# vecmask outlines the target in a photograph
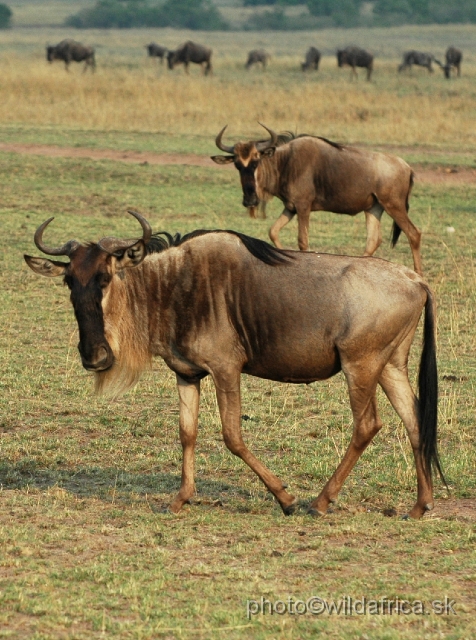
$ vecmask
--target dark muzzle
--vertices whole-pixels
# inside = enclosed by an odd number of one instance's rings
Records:
[[[83,367],[89,371],[103,371],[108,369],[114,364],[114,356],[111,349],[108,344],[99,345],[93,348],[85,349],[80,342],[78,345],[78,349],[80,354]]]

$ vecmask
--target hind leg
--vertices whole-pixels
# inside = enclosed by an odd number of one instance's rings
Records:
[[[380,221],[384,209],[377,201],[369,210],[365,211],[366,220],[367,238],[366,246],[364,256],[372,256],[376,251],[382,242],[381,229]]]
[[[421,231],[413,224],[409,218],[405,205],[401,204],[395,204],[391,202],[384,204],[385,209],[390,216],[406,236],[409,242],[412,253],[414,265],[414,269],[419,275],[423,275],[420,249],[421,237]]]
[[[433,509],[433,490],[431,480],[425,473],[422,456],[419,448],[420,444],[419,423],[417,410],[418,402],[409,382],[405,357],[399,359],[403,362],[397,362],[392,358],[393,362],[388,363],[380,376],[379,383],[405,426],[412,446],[416,469],[417,481],[417,501],[409,513],[409,517],[418,519],[427,511]]]
[[[359,458],[371,441],[381,428],[382,424],[378,416],[376,397],[376,386],[379,372],[370,360],[376,361],[376,357],[365,362],[349,365],[344,369],[349,388],[349,393],[354,421],[354,427],[351,441],[343,458],[336,470],[319,495],[310,505],[309,510],[310,515],[322,515],[326,513],[329,503],[334,502],[345,480]]]

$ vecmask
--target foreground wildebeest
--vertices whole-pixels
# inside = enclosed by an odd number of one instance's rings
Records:
[[[248,450],[241,435],[240,377],[242,373],[281,382],[304,383],[327,379],[342,370],[347,380],[354,425],[350,444],[338,468],[308,510],[315,515],[325,513],[363,451],[382,426],[377,410],[376,387],[381,386],[406,427],[414,453],[418,487],[417,500],[409,515],[417,519],[433,506],[431,469],[441,471],[437,451],[437,375],[433,295],[424,280],[408,268],[379,259],[281,251],[262,241],[229,231],[197,231],[180,238],[161,233],[153,235],[150,225],[141,215],[131,211],[143,227],[142,239],[104,238],[97,243],[81,244],[73,239],[57,249],[43,245],[42,235],[51,218],[36,229],[35,245],[47,255],[70,257],[68,263],[25,255],[26,262],[37,274],[65,277],[79,328],[79,350],[84,368],[95,373],[97,389],[117,393],[133,386],[154,355],[162,357],[176,375],[180,407],[179,422],[183,456],[181,489],[169,508],[177,513],[194,493],[194,453],[198,424],[200,380],[210,374],[214,380],[225,445],[251,467],[278,501],[285,515],[295,510],[296,499],[285,490],[285,485]],[[425,313],[419,380],[419,401],[415,396],[408,380],[408,355],[423,309]]]
[[[284,203],[284,211],[270,229],[269,234],[275,245],[280,249],[279,232],[296,214],[298,219],[298,245],[301,250],[308,250],[310,213],[321,210],[353,215],[365,210],[367,231],[367,241],[364,255],[373,255],[382,242],[380,220],[384,210],[393,218],[392,247],[396,244],[402,230],[407,237],[412,251],[415,272],[422,274],[420,247],[421,233],[408,218],[409,198],[413,182],[413,171],[405,161],[398,157],[337,144],[324,138],[305,135],[295,136],[291,133],[278,134],[264,126],[271,136],[268,140],[238,142],[232,146],[225,146],[222,142],[225,126],[216,138],[216,145],[230,156],[212,156],[213,160],[219,164],[234,163],[240,174],[243,193],[243,205],[249,209],[251,217],[255,217],[255,209],[262,202],[270,201],[274,195]]]
[[[352,68],[351,77],[358,77],[357,74],[356,67],[367,68],[367,80],[370,81],[373,68],[373,55],[367,51],[358,47],[353,46],[349,46],[342,50],[337,50],[337,58],[338,68],[347,65]]]
[[[398,70],[400,72],[408,68],[411,70],[413,65],[421,66],[427,68],[430,73],[433,73],[432,62],[440,64],[438,60],[436,60],[433,54],[426,53],[414,50],[404,52],[402,63],[399,65]]]
[[[51,63],[55,60],[64,60],[66,70],[69,70],[69,65],[72,61],[77,62],[85,61],[83,72],[89,67],[94,71],[96,66],[95,57],[95,51],[93,47],[86,46],[71,39],[66,39],[54,46],[46,46],[46,55],[47,61]]]
[[[262,49],[255,50],[251,50],[248,54],[248,58],[244,68],[250,69],[250,67],[256,64],[261,64],[263,69],[265,69],[270,57],[266,51]]]
[[[321,52],[315,47],[311,46],[306,53],[305,60],[301,65],[303,71],[310,69],[318,70],[320,60],[321,56]]]
[[[451,71],[454,67],[457,73],[457,76],[460,77],[461,73],[462,51],[452,46],[450,46],[447,50],[445,54],[445,65],[442,65],[439,61],[435,60],[443,70],[445,75],[445,78],[449,79],[451,76]]]
[[[168,53],[168,49],[153,42],[145,46],[148,51],[148,56],[153,57],[160,58],[162,64],[165,57],[166,58]]]
[[[202,45],[195,43],[191,41],[187,41],[176,50],[168,52],[167,57],[169,69],[173,69],[176,64],[184,64],[186,73],[189,74],[188,67],[190,62],[200,64],[203,72],[206,75],[212,71],[211,59],[212,53],[212,49]]]

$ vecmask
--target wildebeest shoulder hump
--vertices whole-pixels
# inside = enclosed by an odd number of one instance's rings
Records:
[[[239,238],[242,243],[251,254],[262,262],[268,265],[273,266],[290,263],[295,257],[289,252],[278,249],[262,240],[248,236],[239,232],[231,230],[196,230],[182,236],[179,232],[173,236],[167,232],[157,232],[153,234],[147,249],[149,254],[154,253],[158,253],[173,247],[177,247],[197,237],[213,233],[225,233],[234,235]]]

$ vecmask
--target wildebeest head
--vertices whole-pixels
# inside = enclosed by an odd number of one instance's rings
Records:
[[[41,257],[24,256],[29,267],[37,274],[50,277],[62,276],[71,293],[70,297],[78,324],[80,340],[78,346],[83,366],[87,370],[97,372],[105,371],[111,368],[115,360],[113,352],[105,334],[105,327],[102,303],[114,275],[124,269],[137,266],[142,262],[147,254],[147,245],[151,237],[152,231],[146,219],[136,212],[128,211],[142,224],[143,236],[139,239],[120,239],[108,236],[95,243],[82,244],[74,240],[70,240],[61,247],[51,248],[45,245],[42,238],[45,229],[54,218],[49,218],[36,230],[34,238],[35,244],[43,253],[53,256],[67,256],[70,261],[66,263]]]
[[[259,204],[260,201],[257,192],[257,173],[260,162],[263,156],[270,157],[274,155],[278,141],[278,136],[274,131],[259,123],[266,129],[270,135],[270,139],[263,141],[242,141],[238,142],[232,146],[225,146],[222,142],[222,137],[227,125],[222,129],[216,138],[216,144],[219,149],[231,155],[223,156],[212,156],[211,159],[218,164],[225,164],[233,162],[235,166],[239,171],[243,193],[243,206],[247,207],[250,211],[250,216],[255,217],[255,209]]]
[[[169,50],[166,55],[167,62],[169,70],[173,70],[176,63],[176,51],[174,50]]]
[[[46,58],[48,62],[52,63],[54,60],[55,47],[53,46],[47,46],[46,49]]]

